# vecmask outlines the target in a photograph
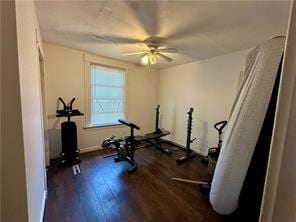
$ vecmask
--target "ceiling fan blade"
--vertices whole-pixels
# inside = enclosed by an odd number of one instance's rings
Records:
[[[138,46],[141,50],[146,51],[150,51],[150,49],[148,45],[146,43],[142,42],[143,43],[137,43],[136,46]]]
[[[173,59],[161,53],[157,53],[156,55],[168,62],[172,62]]]
[[[143,41],[135,39],[118,36],[104,35],[94,35],[94,36],[96,39],[111,43],[116,44],[132,44],[139,43],[143,42]]]
[[[111,43],[116,45],[117,43],[113,41],[110,39],[103,37],[102,37],[98,35],[92,35],[98,40],[103,41],[109,43]]]
[[[142,29],[146,32],[147,35],[152,36],[157,36],[159,33],[159,26],[158,22],[159,18],[159,7],[160,2],[156,0],[150,0],[148,1],[124,1],[130,10],[131,14],[133,15],[135,20],[140,24]]]
[[[125,56],[128,55],[137,55],[144,54],[147,52],[141,51],[143,52],[137,52],[127,53],[121,54]]]
[[[177,53],[178,52],[177,49],[173,48],[161,48],[156,50],[159,52],[173,53]]]

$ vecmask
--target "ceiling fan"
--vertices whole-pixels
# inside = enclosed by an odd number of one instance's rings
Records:
[[[126,39],[118,37],[104,36],[95,35],[95,36],[98,40],[102,40],[115,44],[121,43],[130,44],[137,44],[138,47],[139,45],[141,49],[140,51],[122,54],[122,55],[126,56],[135,55],[143,55],[141,58],[141,64],[146,65],[152,65],[156,63],[158,58],[165,60],[167,62],[171,62],[174,60],[173,59],[163,53],[178,53],[177,49],[173,48],[159,48],[159,47],[163,42],[165,40],[159,37],[150,37],[142,41],[130,39]]]
[[[166,61],[167,62],[171,62],[173,59],[162,53],[175,53],[178,51],[174,48],[159,48],[157,45],[153,44],[148,44],[142,43],[142,50],[138,52],[134,52],[123,54],[124,55],[143,55],[141,59],[141,63],[144,65],[152,65],[156,63],[157,62],[157,58],[160,58]]]

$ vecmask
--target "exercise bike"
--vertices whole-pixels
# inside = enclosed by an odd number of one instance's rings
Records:
[[[165,154],[171,154],[170,150],[164,147],[162,147],[162,143],[165,143],[166,141],[161,139],[161,138],[170,134],[170,132],[159,128],[159,110],[160,106],[159,105],[155,108],[156,114],[155,131],[151,133],[148,133],[144,135],[140,135],[134,136],[134,129],[141,129],[136,125],[126,120],[119,119],[118,122],[129,127],[130,127],[130,135],[122,138],[117,138],[114,136],[105,139],[102,144],[101,143],[102,148],[111,148],[116,151],[103,157],[105,158],[114,157],[115,162],[125,161],[129,162],[132,166],[132,168],[128,170],[128,174],[134,172],[137,168],[137,164],[134,158],[135,151],[140,148],[153,147]],[[141,147],[140,144],[144,144]]]
[[[207,157],[205,157],[202,161],[203,163],[207,163],[208,165],[208,173],[210,177],[209,181],[200,181],[192,180],[181,178],[173,177],[172,180],[188,183],[201,185],[200,186],[200,187],[204,197],[207,199],[208,198],[211,186],[212,178],[213,177],[217,161],[221,150],[222,144],[222,136],[223,130],[227,124],[227,121],[220,121],[214,125],[214,127],[218,132],[219,138],[217,147],[209,148]]]
[[[212,179],[215,169],[219,155],[221,150],[222,144],[222,136],[223,130],[227,124],[227,121],[220,121],[214,125],[214,127],[218,132],[218,143],[217,147],[209,148],[207,157],[208,171],[208,172]]]
[[[114,161],[115,162],[126,161],[131,164],[131,168],[127,170],[128,173],[132,173],[136,171],[137,169],[137,163],[134,158],[134,155],[139,142],[135,140],[134,130],[140,130],[140,127],[132,123],[122,119],[119,119],[118,122],[129,127],[130,129],[130,135],[123,138],[117,138],[114,136],[108,138],[104,140],[101,146],[104,148],[111,148],[115,150],[115,151],[116,152],[104,157],[108,157],[115,156]]]

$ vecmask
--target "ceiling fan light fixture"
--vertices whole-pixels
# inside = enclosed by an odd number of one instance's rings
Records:
[[[145,55],[141,58],[141,64],[146,65],[150,64],[149,63],[149,57],[147,54]]]
[[[152,65],[156,63],[157,62],[157,58],[156,58],[155,54],[150,53],[149,56],[150,65],[151,63]]]
[[[147,64],[151,65],[155,64],[157,61],[156,55],[152,53],[148,53],[144,55],[141,59],[141,64],[145,65],[149,65]]]

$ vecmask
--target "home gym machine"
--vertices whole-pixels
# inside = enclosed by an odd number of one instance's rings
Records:
[[[197,138],[191,139],[192,127],[192,125],[193,117],[192,117],[194,109],[193,108],[189,108],[191,109],[187,112],[188,116],[187,131],[187,136],[186,145],[185,150],[186,148],[186,154],[182,157],[176,160],[177,163],[182,163],[195,157],[196,155],[196,153],[191,150],[190,145]]]
[[[161,138],[170,134],[170,132],[166,130],[161,130],[158,125],[159,121],[159,106],[157,106],[156,111],[156,120],[155,131],[151,133],[146,134],[143,136],[137,135],[139,136],[134,136],[134,129],[141,129],[137,125],[126,120],[119,119],[118,122],[129,127],[130,127],[130,135],[123,138],[117,138],[114,136],[105,139],[102,144],[102,148],[111,148],[116,151],[111,154],[104,156],[104,158],[115,156],[114,161],[116,162],[125,161],[129,162],[132,166],[132,168],[128,170],[128,174],[134,172],[137,168],[137,164],[134,157],[135,151],[140,148],[143,148],[153,146],[159,150],[167,154],[171,154],[171,151],[162,147],[160,143],[167,142],[161,139]],[[145,144],[148,143],[148,145]]]
[[[208,167],[209,181],[199,181],[186,179],[174,177],[171,179],[173,180],[181,182],[196,184],[200,185],[201,190],[205,198],[208,198],[211,186],[212,178],[213,177],[216,165],[222,145],[222,136],[223,130],[227,124],[227,121],[220,121],[214,125],[214,127],[218,132],[219,138],[217,147],[211,148],[209,148],[207,157],[204,158],[203,162],[208,164]]]
[[[161,129],[159,127],[159,119],[160,111],[159,113],[160,106],[158,105],[155,109],[156,113],[155,120],[155,128],[154,132],[145,134],[144,136],[137,136],[136,135],[135,140],[139,142],[139,143],[146,142],[146,145],[143,145],[142,148],[150,147],[154,147],[162,152],[167,154],[171,154],[171,150],[170,150],[166,148],[162,147],[162,143],[166,143],[167,141],[161,139],[161,138],[170,134],[171,133],[167,130]],[[123,141],[125,139],[119,138],[115,138],[115,136],[112,136],[106,139],[105,139],[102,145],[103,147],[104,143],[108,145],[108,141],[112,141],[115,143],[119,143]],[[104,156],[104,158],[112,157],[117,155],[117,152],[116,152]]]
[[[126,161],[132,165],[132,167],[131,168],[127,170],[129,174],[137,170],[137,164],[134,158],[134,156],[138,143],[135,139],[134,132],[135,129],[140,130],[140,127],[132,123],[125,120],[119,119],[118,122],[129,127],[130,129],[130,135],[125,137],[122,139],[116,139],[114,136],[106,139],[103,141],[102,146],[104,148],[113,148],[116,152],[108,156],[117,156],[114,158],[114,162]]]
[[[143,136],[137,136],[136,139],[137,140],[140,142],[146,142],[149,144],[145,147],[149,147],[152,146],[164,153],[169,154],[171,154],[171,150],[170,150],[166,148],[162,147],[162,143],[163,143],[167,142],[161,139],[161,138],[170,134],[170,131],[162,129],[159,128],[159,120],[160,110],[159,112],[160,106],[158,105],[155,109],[156,113],[155,122],[155,131],[151,133],[148,133]]]
[[[66,121],[61,124],[62,146],[62,151],[60,154],[62,161],[63,164],[78,165],[81,161],[79,155],[79,150],[77,144],[77,128],[75,122],[71,121],[71,117],[76,116],[81,116],[85,115],[82,113],[77,109],[73,109],[73,104],[75,100],[75,98],[74,98],[70,101],[68,105],[66,104],[62,98],[58,98],[59,100],[63,105],[63,109],[55,111],[57,112],[56,117],[66,117],[68,121]],[[76,172],[75,170],[74,173]]]

